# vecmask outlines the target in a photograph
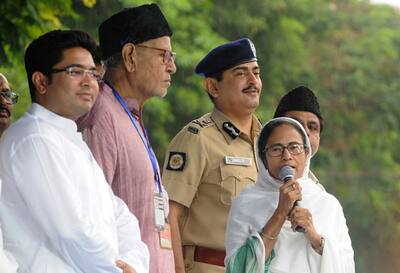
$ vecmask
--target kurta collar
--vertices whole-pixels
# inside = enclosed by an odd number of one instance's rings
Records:
[[[142,112],[142,108],[137,100],[133,98],[123,97],[123,99],[129,111],[140,120],[141,120]],[[119,89],[118,91],[110,82],[106,81],[105,83],[108,88],[109,86],[112,90],[113,89],[119,93]]]
[[[77,131],[77,126],[74,120],[69,119],[61,116],[49,110],[41,105],[37,103],[32,103],[29,112],[32,116],[38,117],[53,125],[54,126],[66,131],[67,132],[71,132],[76,133]]]
[[[124,97],[125,98],[123,98],[130,112],[134,115],[140,118],[142,113],[142,108],[141,108],[139,103],[136,99]]]

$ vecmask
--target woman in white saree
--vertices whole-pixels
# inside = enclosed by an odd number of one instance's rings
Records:
[[[258,180],[256,184],[245,189],[235,200],[231,209],[227,227],[226,240],[227,254],[225,262],[228,273],[355,273],[354,255],[345,219],[341,205],[334,196],[322,190],[314,182],[308,178],[311,154],[309,139],[302,126],[295,120],[288,118],[276,118],[268,122],[262,129],[257,145],[257,153],[259,169]],[[279,172],[283,166],[291,166],[294,171],[294,178],[285,183],[279,179]],[[299,232],[295,231],[298,226],[304,227],[305,232]]]

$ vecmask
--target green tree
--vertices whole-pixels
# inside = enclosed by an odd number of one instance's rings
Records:
[[[13,115],[14,120],[20,117],[29,107],[30,103],[30,99],[23,62],[24,50],[28,43],[45,32],[53,29],[62,28],[63,26],[61,19],[66,17],[77,18],[77,13],[73,10],[71,0],[54,0],[50,1],[42,0],[2,0],[0,3],[0,69],[7,77],[13,89],[17,90],[20,96],[18,105],[15,107]],[[96,0],[81,0],[79,2],[88,7],[93,6]]]

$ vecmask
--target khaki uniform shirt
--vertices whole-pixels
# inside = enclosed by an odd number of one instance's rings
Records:
[[[228,214],[233,200],[247,185],[255,183],[257,179],[257,167],[255,149],[255,139],[261,130],[261,125],[257,118],[253,116],[251,138],[237,129],[221,111],[216,109],[211,113],[207,114],[200,118],[191,122],[180,131],[171,142],[167,154],[162,179],[170,199],[183,205],[189,209],[185,217],[180,223],[180,232],[183,246],[198,246],[225,251],[225,232]],[[225,272],[223,267],[194,263],[199,267],[207,267],[202,269],[194,269],[185,260],[186,272]]]

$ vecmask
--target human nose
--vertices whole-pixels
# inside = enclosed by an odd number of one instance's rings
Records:
[[[172,58],[171,60],[167,65],[167,72],[172,75],[173,74],[175,73],[177,68],[176,67],[175,61]]]
[[[92,70],[85,70],[84,72],[84,76],[85,76],[91,80],[97,80],[97,78],[94,71]]]
[[[248,76],[248,83],[256,84],[257,80],[258,82],[258,77],[254,72],[250,72]]]
[[[283,147],[282,156],[283,159],[287,161],[288,160],[292,159],[292,155],[289,151],[288,147]]]
[[[87,85],[92,81],[90,76],[89,75],[85,70],[82,74],[81,79],[82,84]]]
[[[88,87],[93,85],[95,81],[95,78],[91,75],[89,71],[86,71],[82,73],[80,81],[82,86]]]
[[[87,84],[92,83],[96,81],[97,82],[98,80],[95,74],[94,75],[94,71],[90,70],[85,70],[81,75],[81,81],[85,84]]]
[[[10,105],[12,104],[12,100],[10,98],[9,99],[5,93],[1,92],[0,97],[0,102],[3,104],[10,104]]]

